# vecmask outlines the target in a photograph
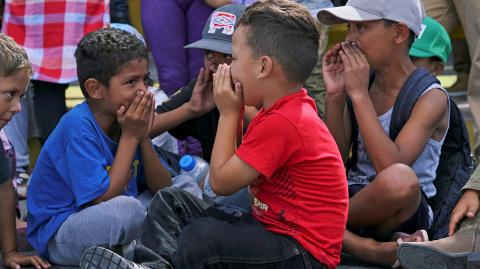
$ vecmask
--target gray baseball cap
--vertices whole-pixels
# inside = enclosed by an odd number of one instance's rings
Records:
[[[232,36],[238,20],[244,12],[246,5],[240,4],[232,4],[230,5],[223,6],[213,11],[205,25],[202,32],[202,39],[188,45],[183,48],[197,48],[210,50],[227,54],[232,54]]]
[[[334,24],[344,23],[348,21],[371,21],[383,19],[387,19],[393,21],[403,23],[418,36],[421,31],[422,20],[425,16],[425,12],[421,0],[349,0],[346,4],[346,6],[322,9],[317,13],[317,17],[321,23],[329,25]]]

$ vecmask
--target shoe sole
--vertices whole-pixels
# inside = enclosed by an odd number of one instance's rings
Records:
[[[448,253],[425,245],[403,244],[398,248],[398,259],[403,267],[403,268],[408,269],[467,269],[480,268],[480,264],[470,264],[469,266],[468,259],[469,253],[462,253],[456,254]]]
[[[119,268],[124,269],[130,269],[135,268],[131,264],[125,261],[125,259],[120,256],[112,251],[102,247],[92,247],[87,249],[83,255],[80,261],[80,269],[115,269]]]

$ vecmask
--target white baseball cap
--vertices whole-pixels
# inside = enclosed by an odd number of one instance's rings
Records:
[[[425,12],[421,0],[350,0],[344,5],[346,6],[322,9],[317,13],[317,17],[321,23],[329,25],[334,24],[345,23],[348,21],[371,21],[385,19],[401,23],[403,23],[418,36],[421,31],[422,20],[425,16]]]

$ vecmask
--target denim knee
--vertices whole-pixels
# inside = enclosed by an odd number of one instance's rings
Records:
[[[212,225],[212,218],[202,218],[193,220],[193,225],[187,225],[183,230],[178,240],[178,247],[173,260],[174,264],[179,268],[194,268],[194,266],[202,263],[208,259],[213,258],[218,256],[217,250],[220,245],[219,239],[223,236],[219,234]]]
[[[112,223],[111,238],[111,245],[122,244],[126,244],[137,238],[139,235],[146,216],[146,209],[139,200],[133,197],[125,196],[119,196],[108,201],[111,203],[109,212],[105,212],[105,218]]]

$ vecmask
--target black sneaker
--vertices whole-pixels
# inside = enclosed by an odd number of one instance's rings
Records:
[[[149,269],[148,267],[140,265],[128,260],[125,258],[108,249],[98,246],[94,246],[87,249],[83,254],[80,261],[80,269],[136,269]]]

